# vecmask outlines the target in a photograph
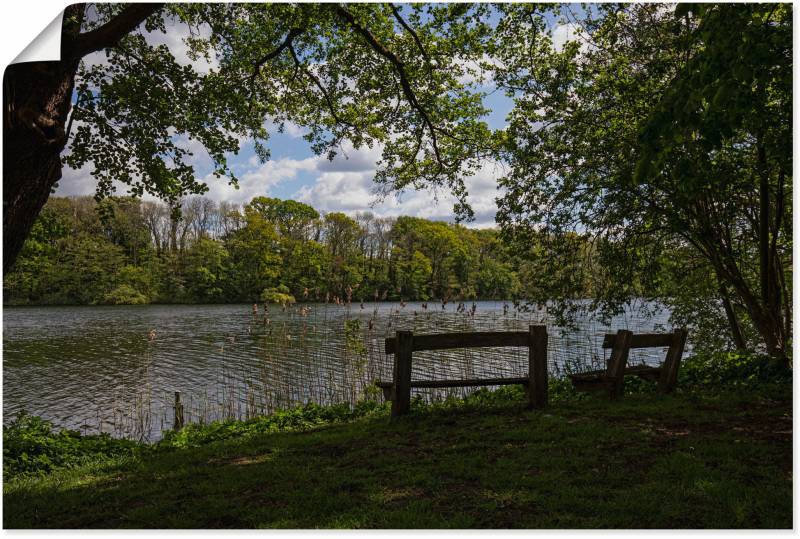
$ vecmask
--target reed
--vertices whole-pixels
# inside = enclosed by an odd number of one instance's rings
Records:
[[[518,310],[511,304],[483,311],[480,306],[448,304],[443,311],[440,304],[347,304],[324,303],[293,305],[254,310],[244,305],[233,332],[209,337],[203,346],[215,374],[199,385],[184,388],[176,375],[175,387],[152,388],[151,373],[160,338],[150,339],[135,372],[121,382],[110,404],[96,414],[97,430],[103,429],[115,436],[144,440],[158,439],[162,430],[172,428],[174,392],[181,391],[185,423],[206,423],[221,419],[248,419],[299,405],[348,403],[352,406],[363,399],[382,400],[382,394],[373,384],[378,379],[392,379],[392,357],[385,354],[383,342],[398,330],[409,329],[417,333],[526,330],[530,324],[546,324],[550,333],[549,368],[555,377],[604,363],[605,356],[597,337],[608,328],[588,324],[580,331],[560,331],[549,323],[546,309]],[[413,379],[423,379],[523,376],[527,371],[527,350],[512,348],[488,348],[420,352],[414,356]],[[414,389],[415,394],[429,402],[452,397],[464,397],[477,388]]]

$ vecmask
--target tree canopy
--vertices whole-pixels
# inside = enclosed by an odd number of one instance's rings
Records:
[[[416,4],[400,8],[391,4],[209,4],[169,4],[146,20],[143,28],[151,32],[165,32],[178,22],[190,27],[189,55],[214,64],[207,72],[179,63],[166,45],[152,45],[140,31],[127,34],[105,52],[104,62],[80,64],[76,78],[77,97],[72,119],[76,129],[65,161],[72,167],[91,166],[102,195],[110,195],[114,180],[130,185],[134,194],[151,193],[173,203],[186,194],[204,192],[209,188],[196,177],[186,144],[198,140],[214,162],[214,174],[238,182],[227,157],[240,149],[242,138],[253,142],[261,159],[269,158],[270,125],[282,130],[287,121],[308,129],[306,138],[316,152],[333,156],[344,140],[356,147],[380,144],[384,153],[379,178],[391,178],[394,186],[423,180],[457,185],[476,150],[470,144],[486,134],[486,126],[478,119],[485,113],[480,94],[458,82],[465,69],[462,64],[479,55],[490,28],[481,18],[489,7],[478,5]],[[121,12],[122,5],[98,4],[98,17],[83,24],[90,31]]]
[[[255,302],[276,300],[360,302],[382,300],[437,300],[512,299],[517,293],[516,263],[493,229],[473,230],[459,225],[408,217],[382,218],[364,211],[351,217],[337,211],[321,215],[312,207],[297,201],[258,197],[240,207],[196,196],[183,200],[181,218],[176,218],[165,204],[128,197],[109,197],[98,203],[90,197],[52,198],[41,213],[14,269],[4,277],[4,301],[11,304],[106,304]]]
[[[116,181],[128,185],[133,195],[154,194],[176,208],[181,196],[206,192],[207,186],[195,176],[188,145],[198,141],[214,162],[214,175],[238,183],[227,159],[246,140],[252,140],[261,159],[269,157],[268,141],[271,125],[283,130],[287,121],[306,128],[314,152],[333,156],[344,140],[356,147],[379,145],[383,153],[377,180],[396,189],[425,182],[448,186],[462,201],[466,195],[462,178],[478,165],[488,133],[481,93],[462,79],[480,58],[491,28],[485,16],[491,8],[482,4],[347,4],[213,3],[209,4],[74,4],[65,10],[61,62],[12,66],[5,72],[5,139],[16,142],[5,146],[4,237],[6,268],[12,263],[41,208],[61,175],[61,158],[72,167],[90,166],[101,196],[111,195]],[[143,32],[165,32],[174,24],[186,25],[192,32],[186,43],[191,58],[208,60],[209,70],[179,63],[166,45],[153,45]]]
[[[680,297],[681,274],[688,272],[668,263],[669,254],[688,248],[685,264],[700,264],[714,284],[704,287],[706,302],[723,302],[734,337],[742,318],[754,326],[761,342],[770,353],[784,354],[790,337],[791,305],[790,299],[791,227],[786,218],[791,191],[791,7],[784,5],[683,5],[674,10],[658,4],[636,5],[601,4],[587,9],[577,22],[579,37],[557,50],[539,24],[525,17],[527,6],[512,6],[499,28],[500,38],[493,47],[500,61],[495,80],[516,100],[502,147],[511,171],[501,182],[506,191],[497,214],[507,239],[523,248],[539,237],[551,251],[550,265],[541,269],[554,285],[540,297],[568,297],[576,288],[576,276],[587,270],[608,278],[596,278],[592,305],[612,314],[645,290],[657,290],[674,270],[671,297]],[[569,246],[576,233],[589,241]]]

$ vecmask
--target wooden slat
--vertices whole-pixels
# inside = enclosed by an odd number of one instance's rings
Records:
[[[465,348],[488,347],[523,347],[528,346],[528,332],[475,332],[473,333],[450,333],[423,335],[414,335],[413,344],[413,351]],[[385,350],[387,354],[394,354],[396,349],[396,338],[387,338],[385,344]]]
[[[526,377],[514,377],[512,378],[493,378],[471,379],[449,380],[423,380],[411,381],[410,387],[415,388],[436,388],[457,387],[480,386],[509,385],[517,385],[515,384],[527,385],[530,380]],[[392,387],[392,382],[386,382],[378,381],[374,384],[383,389]]]
[[[632,336],[631,347],[632,348],[670,347],[673,342],[674,336],[671,332],[667,334],[635,334]],[[602,347],[606,349],[612,348],[617,334],[605,334]]]
[[[661,391],[667,393],[673,390],[677,382],[678,371],[685,346],[688,334],[685,328],[675,330],[673,343],[667,352],[662,373],[659,382],[659,387]]]

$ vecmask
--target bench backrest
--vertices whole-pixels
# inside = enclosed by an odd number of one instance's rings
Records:
[[[414,335],[413,340],[412,351],[466,348],[491,347],[529,347],[529,332],[473,332],[471,333],[450,333],[419,335]],[[391,337],[385,340],[385,350],[387,354],[394,354],[397,347],[397,338]]]
[[[410,406],[412,353],[416,351],[466,348],[493,347],[529,347],[528,393],[530,406],[538,409],[547,405],[547,331],[544,325],[535,326],[531,325],[529,331],[452,333],[415,335],[410,331],[397,331],[396,336],[385,339],[385,352],[394,355],[392,416],[396,417],[408,413]]]
[[[615,388],[616,393],[622,393],[622,381],[630,349],[637,348],[668,348],[666,355],[659,377],[659,389],[666,392],[671,391],[676,384],[678,370],[688,334],[686,329],[680,328],[671,333],[659,334],[635,334],[625,330],[620,330],[615,334],[605,334],[602,346],[606,349],[613,349],[607,364],[607,376],[618,381]]]

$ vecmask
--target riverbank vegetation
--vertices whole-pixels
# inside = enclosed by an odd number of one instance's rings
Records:
[[[322,215],[311,206],[291,200],[257,197],[242,207],[201,197],[186,199],[179,217],[164,204],[129,198],[106,198],[98,204],[91,197],[53,198],[48,201],[33,229],[14,268],[4,279],[4,301],[11,304],[97,304],[283,302],[304,301],[354,302],[382,300],[481,299],[511,299],[519,286],[513,259],[494,230],[475,230],[452,224],[410,217],[380,218],[366,211],[351,218],[339,212]]]
[[[31,417],[4,429],[4,527],[703,527],[791,527],[791,379],[768,357],[718,355],[686,359],[677,395],[657,395],[652,385],[630,379],[624,399],[617,401],[573,393],[566,381],[552,381],[553,405],[545,411],[525,411],[523,390],[513,386],[426,405],[416,401],[409,419],[389,423],[387,405],[367,402],[358,406],[304,407],[253,420],[187,426],[154,445],[52,432]]]

